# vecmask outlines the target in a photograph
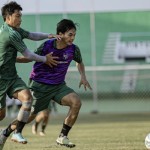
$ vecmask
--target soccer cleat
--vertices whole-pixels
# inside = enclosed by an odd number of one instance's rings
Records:
[[[24,138],[23,137],[21,134],[22,133],[14,133],[12,136],[11,140],[18,143],[26,144],[27,142],[28,141]]]
[[[68,136],[61,136],[57,138],[56,142],[58,145],[65,146],[71,148],[75,147],[76,145],[69,141],[70,140],[66,137]]]
[[[40,137],[41,136],[45,136],[45,134],[42,130],[41,132],[39,132]]]
[[[37,129],[34,123],[32,126],[32,132],[33,134],[37,134]]]
[[[7,139],[8,138],[3,135],[4,130],[1,129],[0,132],[0,150],[2,150]]]

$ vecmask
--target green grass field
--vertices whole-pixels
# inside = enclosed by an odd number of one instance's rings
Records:
[[[144,140],[147,133],[150,132],[150,114],[145,113],[135,114],[89,114],[84,114],[82,113],[79,117],[75,125],[69,135],[69,137],[77,146],[73,150],[146,150],[144,143]],[[28,139],[29,143],[25,145],[15,143],[8,139],[5,145],[4,150],[65,150],[71,148],[68,148],[56,145],[55,141],[60,131],[63,120],[66,115],[52,115],[51,119],[47,128],[47,134],[44,138],[37,135],[32,135],[31,130],[31,124],[27,125],[24,130],[23,135]],[[5,120],[1,122],[0,128],[4,128],[9,120],[7,117]]]

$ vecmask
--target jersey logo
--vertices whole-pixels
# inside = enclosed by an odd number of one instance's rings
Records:
[[[63,54],[63,60],[67,60],[68,59],[68,55],[67,54]]]

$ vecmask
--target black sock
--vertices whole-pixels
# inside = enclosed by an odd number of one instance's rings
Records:
[[[71,127],[65,124],[63,124],[63,127],[61,131],[60,136],[67,136],[71,128]]]
[[[44,124],[42,124],[41,129],[42,132],[44,132],[46,127],[46,125]]]
[[[24,122],[18,121],[16,131],[16,133],[21,133],[26,123]]]
[[[34,123],[36,130],[37,130],[39,123],[40,122],[36,122]]]
[[[11,123],[4,131],[4,133],[3,131],[4,136],[8,137],[14,130],[11,129]]]

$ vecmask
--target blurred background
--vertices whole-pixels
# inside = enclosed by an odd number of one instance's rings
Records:
[[[83,86],[80,90],[78,87],[80,79],[80,76],[75,66],[75,62],[72,62],[71,66],[69,69],[66,79],[67,84],[79,94],[83,102],[81,113],[129,113],[150,112],[150,33],[150,0],[138,0],[134,1],[128,0],[124,1],[118,0],[62,0],[15,0],[23,7],[22,28],[32,32],[41,32],[56,33],[56,24],[63,18],[68,18],[79,24],[75,41],[74,43],[80,47],[84,63],[86,67],[86,75],[94,91],[84,91]],[[29,76],[33,63],[27,64],[17,64],[18,73],[27,84]],[[42,42],[37,42],[25,40],[25,42],[30,50],[34,51]],[[2,7],[9,0],[0,0],[0,6]],[[63,108],[58,106],[58,112],[66,112]],[[0,16],[0,25],[3,24],[2,16]]]

